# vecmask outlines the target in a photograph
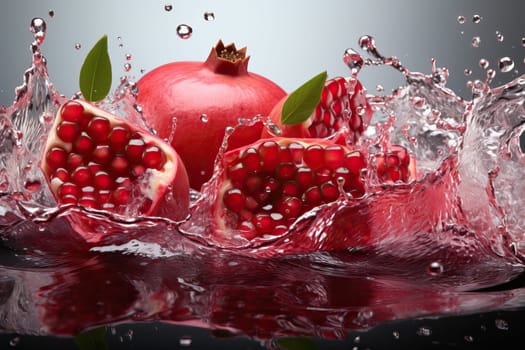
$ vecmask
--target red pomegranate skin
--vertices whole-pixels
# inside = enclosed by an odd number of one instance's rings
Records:
[[[233,44],[225,46],[219,41],[205,62],[182,61],[165,64],[144,75],[138,82],[139,91],[136,102],[142,107],[144,117],[151,127],[155,129],[161,138],[171,139],[171,143],[182,159],[188,172],[191,187],[197,190],[212,176],[215,158],[222,143],[226,127],[237,125],[239,118],[251,118],[257,115],[268,115],[275,104],[286,95],[285,91],[265,77],[248,71],[249,57],[245,57],[245,49],[237,50]],[[233,149],[253,142],[259,139],[262,131],[262,122],[255,125],[238,127],[228,141],[228,149]],[[176,118],[176,125],[173,131],[173,118]]]

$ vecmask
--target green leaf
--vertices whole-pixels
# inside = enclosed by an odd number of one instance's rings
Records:
[[[78,350],[109,350],[109,348],[106,337],[106,327],[99,327],[80,333],[74,337],[74,341],[77,346]]]
[[[318,349],[313,339],[305,337],[286,337],[284,338],[279,338],[276,342],[280,349],[285,350],[316,350]]]
[[[292,125],[301,123],[308,119],[308,118],[314,111],[320,101],[322,92],[327,78],[327,73],[325,70],[305,83],[289,95],[284,104],[282,109],[281,122],[284,125]]]
[[[111,87],[112,79],[112,74],[111,63],[108,52],[107,36],[105,34],[92,48],[86,57],[81,68],[79,80],[80,89],[85,99],[92,102],[100,101],[106,97]]]

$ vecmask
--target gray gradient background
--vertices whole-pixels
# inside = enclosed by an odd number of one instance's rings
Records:
[[[15,87],[21,84],[23,72],[30,64],[29,46],[33,38],[28,28],[32,17],[42,16],[48,24],[47,37],[42,49],[48,60],[51,79],[60,92],[69,96],[78,90],[77,80],[81,64],[90,47],[105,33],[109,38],[109,48],[114,70],[114,86],[124,73],[125,53],[133,55],[131,75],[137,79],[141,76],[140,69],[149,70],[161,64],[175,60],[203,60],[220,37],[227,43],[234,41],[239,46],[247,46],[251,57],[250,70],[265,75],[290,91],[310,77],[326,69],[330,75],[348,75],[348,70],[342,62],[342,54],[347,47],[357,48],[357,39],[364,34],[373,35],[382,54],[397,56],[411,70],[429,72],[431,67],[430,58],[436,58],[438,66],[448,67],[452,75],[448,85],[464,97],[469,97],[466,80],[485,77],[477,62],[483,57],[489,60],[494,69],[500,56],[509,56],[516,61],[516,71],[508,73],[498,73],[493,85],[508,81],[524,70],[525,49],[520,41],[525,34],[525,1],[519,0],[480,1],[454,0],[434,1],[400,0],[396,1],[380,0],[361,1],[349,0],[312,1],[308,0],[266,0],[262,1],[220,0],[164,0],[102,0],[80,1],[48,0],[0,0],[0,105],[9,105],[13,100]],[[402,82],[400,74],[384,67],[367,69],[360,77],[370,92],[374,92],[377,84],[382,84],[388,92]],[[193,36],[186,41],[176,36],[176,26],[185,22],[193,27]],[[471,48],[470,41],[475,34],[481,37],[480,48]],[[206,22],[202,15],[207,10],[215,12],[215,21]],[[479,24],[471,23],[474,13],[484,17]],[[457,22],[458,14],[467,17],[467,22],[462,25]],[[496,30],[506,36],[503,42],[496,41]],[[173,11],[164,11],[164,4],[173,4]],[[463,72],[466,67],[474,72],[469,78]],[[50,8],[56,12],[54,18],[47,15]],[[75,43],[81,43],[81,49],[75,49]]]

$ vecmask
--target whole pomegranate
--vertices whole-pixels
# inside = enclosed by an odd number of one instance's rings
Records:
[[[191,187],[198,190],[212,175],[215,159],[224,137],[226,127],[238,125],[238,118],[250,118],[259,114],[267,115],[276,103],[286,95],[285,91],[268,79],[248,71],[248,60],[245,48],[237,50],[234,44],[225,46],[220,40],[211,51],[205,62],[175,62],[160,66],[143,76],[138,82],[139,93],[136,100],[142,108],[145,119],[158,133],[161,138],[170,138],[173,146],[182,159],[188,172]],[[258,123],[254,126],[240,126],[228,140],[229,149],[236,148],[259,140],[262,129],[262,123]]]

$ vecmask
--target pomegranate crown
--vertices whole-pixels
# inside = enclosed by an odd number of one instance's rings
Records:
[[[248,73],[248,64],[250,56],[246,56],[246,46],[238,50],[233,42],[225,46],[221,39],[220,39],[212,49],[206,61],[206,63],[215,73],[227,75],[239,75]]]

